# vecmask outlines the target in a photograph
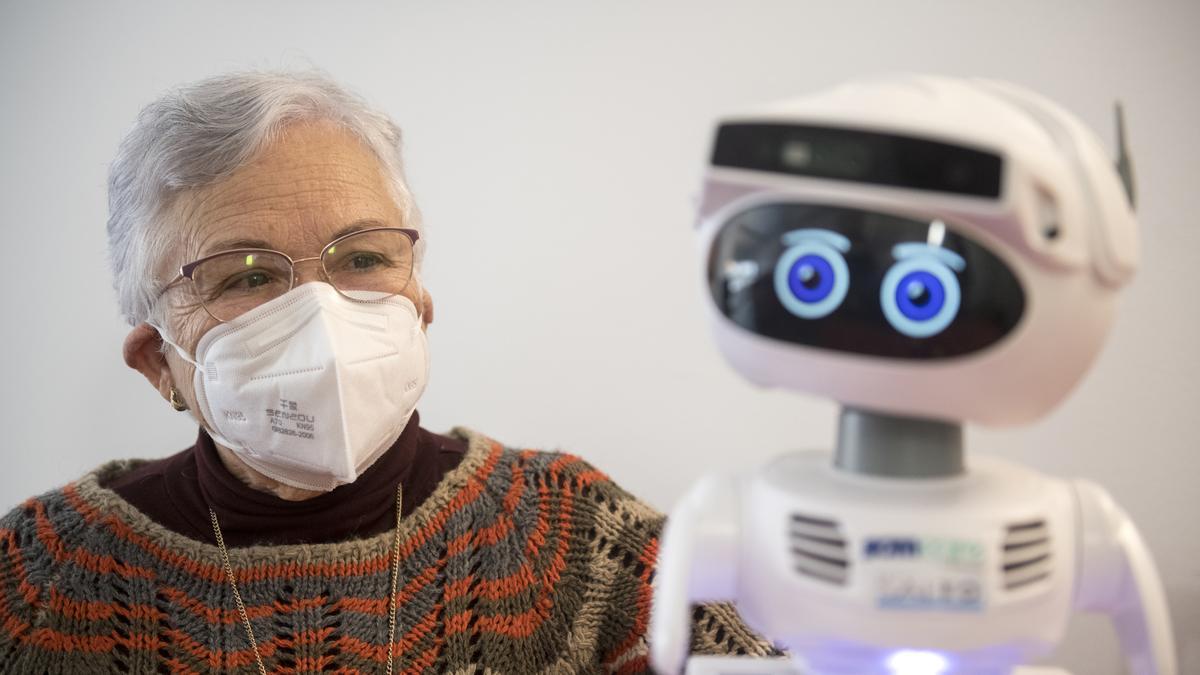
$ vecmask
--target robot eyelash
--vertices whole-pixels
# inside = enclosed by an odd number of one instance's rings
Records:
[[[851,243],[848,238],[838,233],[829,230],[810,228],[788,231],[781,236],[781,241],[786,246],[793,246],[804,241],[818,241],[844,253],[850,251]]]
[[[908,242],[895,245],[892,250],[892,257],[898,261],[918,256],[932,256],[947,267],[959,272],[965,271],[966,261],[958,254],[947,249],[921,242]]]

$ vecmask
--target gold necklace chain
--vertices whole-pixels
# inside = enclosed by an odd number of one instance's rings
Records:
[[[396,495],[396,523],[393,546],[390,552],[391,564],[390,590],[388,608],[388,639],[386,671],[387,675],[393,675],[393,664],[396,621],[398,574],[400,547],[400,528],[402,516],[402,485],[398,485]],[[234,595],[236,605],[254,653],[260,675],[266,675],[266,671],[232,568],[227,550],[215,511],[210,508],[210,516],[214,532],[222,557],[223,566]]]

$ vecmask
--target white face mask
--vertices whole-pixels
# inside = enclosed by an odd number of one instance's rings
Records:
[[[198,409],[207,422],[211,436],[255,470],[288,486],[325,492],[354,480],[394,443],[407,424],[428,381],[429,359],[426,338],[415,305],[405,296],[368,292],[350,292],[357,300],[348,299],[327,283],[313,282],[300,285],[285,294],[205,333],[197,346],[194,362],[178,345],[163,337],[184,359],[196,366],[194,381]]]

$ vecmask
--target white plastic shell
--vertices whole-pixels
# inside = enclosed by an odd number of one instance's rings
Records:
[[[989,248],[1014,272],[1026,295],[1025,313],[1016,327],[999,342],[976,353],[934,361],[879,358],[798,345],[757,335],[724,317],[707,294],[705,301],[716,343],[729,364],[754,383],[822,394],[845,404],[907,416],[1010,426],[1043,417],[1067,396],[1096,358],[1108,333],[1119,287],[1130,279],[1138,260],[1137,226],[1117,174],[1094,135],[1066,111],[1043,98],[1010,85],[988,81],[929,77],[908,77],[855,83],[723,120],[727,122],[778,122],[845,127],[902,134],[985,149],[1000,154],[1005,164],[1000,199],[993,199],[723,167],[708,168],[696,231],[702,284],[707,288],[709,255],[716,235],[736,214],[761,204],[797,202],[842,206],[944,222],[952,229]],[[1055,220],[1057,236],[1046,237],[1046,218]]]

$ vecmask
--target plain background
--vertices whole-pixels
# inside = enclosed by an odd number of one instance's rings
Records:
[[[836,407],[815,397],[753,389],[722,363],[708,336],[692,239],[693,202],[716,115],[852,78],[900,70],[1005,78],[1043,92],[1074,111],[1111,143],[1113,100],[1124,100],[1139,181],[1144,266],[1125,296],[1110,340],[1094,369],[1069,401],[1044,421],[1029,428],[968,431],[973,452],[1005,456],[1054,474],[1087,477],[1105,485],[1142,527],[1166,580],[1186,673],[1200,673],[1200,543],[1197,442],[1200,214],[1198,112],[1200,2],[693,2],[80,3],[4,1],[0,3],[0,198],[4,239],[0,270],[0,426],[5,432],[0,508],[70,480],[108,458],[165,456],[191,444],[196,430],[120,360],[126,327],[117,314],[106,261],[106,166],[140,108],[172,85],[235,69],[318,66],[393,115],[406,132],[409,177],[425,216],[430,244],[425,277],[437,303],[431,385],[420,408],[424,425],[437,431],[464,424],[513,445],[569,449],[591,460],[630,490],[665,510],[702,471],[756,464],[784,450],[831,445]],[[1079,618],[1055,660],[1082,675],[1119,674],[1112,632],[1104,621]]]

